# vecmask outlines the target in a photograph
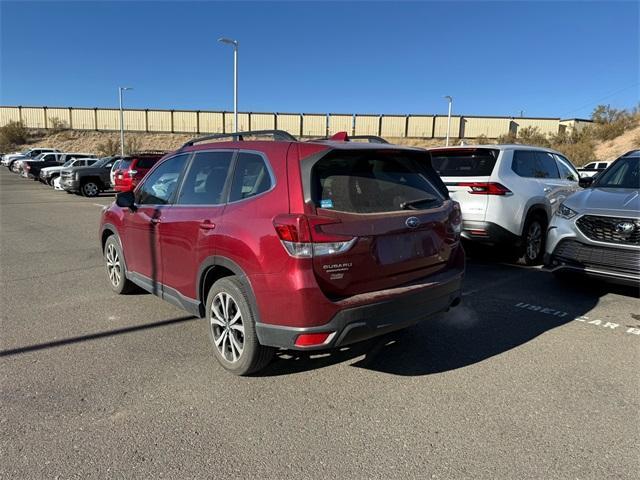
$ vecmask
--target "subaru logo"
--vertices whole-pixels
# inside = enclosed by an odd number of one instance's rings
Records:
[[[615,228],[616,233],[618,233],[624,236],[627,236],[633,233],[635,226],[633,223],[629,222],[621,222],[616,225]]]
[[[406,226],[409,228],[410,228],[414,229],[418,227],[420,223],[419,219],[416,217],[409,217],[405,222]]]

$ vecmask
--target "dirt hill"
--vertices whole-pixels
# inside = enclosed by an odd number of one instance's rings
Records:
[[[595,155],[598,160],[614,160],[619,156],[631,150],[640,148],[640,124],[635,127],[627,131],[618,137],[610,141],[606,141],[599,144],[595,147]]]
[[[68,130],[56,133],[42,132],[34,133],[31,141],[27,144],[19,146],[16,150],[39,146],[57,148],[63,151],[72,152],[110,153],[114,154],[119,152],[119,132],[103,132]],[[191,134],[128,133],[125,142],[133,151],[148,150],[163,150],[170,151],[176,149],[197,135]],[[595,159],[602,160],[609,160],[614,159],[619,155],[635,148],[640,148],[640,124],[613,140],[597,143],[595,147]],[[444,146],[444,139],[422,139],[388,138],[393,143],[423,147]],[[460,139],[451,139],[450,145],[460,145]],[[472,144],[473,140],[467,140],[467,143]],[[486,143],[493,139],[485,139]]]

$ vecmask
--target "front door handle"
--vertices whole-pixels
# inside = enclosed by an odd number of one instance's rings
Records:
[[[211,230],[215,229],[216,225],[213,223],[209,221],[205,221],[201,223],[200,224],[200,229],[205,230]]]

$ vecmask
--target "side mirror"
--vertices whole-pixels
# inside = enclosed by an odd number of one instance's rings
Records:
[[[116,195],[116,205],[122,208],[127,208],[132,211],[136,211],[135,202],[135,197],[133,191],[127,191],[125,192],[121,192]]]
[[[593,177],[580,177],[578,182],[580,187],[584,188],[588,188],[592,186],[594,179]]]

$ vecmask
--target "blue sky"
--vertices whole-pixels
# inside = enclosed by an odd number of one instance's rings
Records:
[[[640,96],[638,2],[334,2],[194,2],[0,2],[0,102],[4,105],[33,105],[107,107],[117,106],[117,87],[122,84],[136,88],[126,94],[126,106],[138,108],[165,108],[215,110],[232,110],[232,49],[215,41],[222,35],[240,40],[240,69],[239,105],[240,111],[360,113],[446,113],[445,94],[454,96],[454,112],[470,115],[517,115],[523,109],[526,116],[586,117],[597,103],[609,103],[617,107],[635,107]]]

